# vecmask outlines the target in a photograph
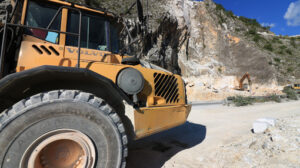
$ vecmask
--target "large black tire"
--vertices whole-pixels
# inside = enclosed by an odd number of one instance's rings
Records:
[[[78,91],[66,90],[62,90],[58,91],[53,91],[45,93],[41,93],[16,103],[13,107],[3,112],[0,117],[0,168],[15,168],[19,167],[20,161],[24,153],[30,144],[42,135],[54,130],[63,129],[68,129],[77,130],[86,135],[91,139],[94,144],[96,151],[96,155],[95,168],[124,168],[126,163],[125,159],[127,155],[127,138],[124,127],[117,113],[112,110],[112,108],[101,99],[91,94]]]

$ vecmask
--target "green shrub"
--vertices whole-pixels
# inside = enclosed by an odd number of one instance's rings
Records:
[[[287,48],[285,45],[281,45],[279,48],[279,49],[278,53],[282,55],[283,53],[284,55],[284,53]]]
[[[220,14],[218,15],[219,21],[218,23],[221,25],[226,22],[226,19]]]
[[[290,67],[288,67],[287,70],[288,73],[290,73],[294,71],[294,68]]]
[[[216,4],[216,10],[219,11],[223,11],[225,14],[226,15],[229,17],[230,17],[234,18],[235,16],[233,12],[229,10],[227,10],[220,4]]]
[[[260,103],[271,102],[275,102],[280,103],[281,101],[280,96],[274,94],[270,96],[268,96],[255,98],[255,102]]]
[[[285,45],[281,45],[279,48],[282,50],[286,49],[287,47]]]
[[[225,11],[225,8],[220,4],[216,4],[216,10],[221,11]]]
[[[227,12],[226,10],[226,15],[233,18],[235,17],[234,13],[232,11],[228,10]]]
[[[257,34],[255,36],[254,34],[253,41],[255,42],[259,42],[262,38]]]
[[[293,36],[290,40],[290,44],[295,48],[296,48],[295,38]]]
[[[278,63],[280,63],[281,59],[279,58],[274,58],[274,61]]]
[[[221,73],[222,73],[222,68],[220,67],[218,67],[218,72]]]
[[[233,102],[235,105],[239,107],[239,106],[243,106],[252,105],[255,101],[255,99],[250,97],[248,97],[236,96],[235,98],[234,96]]]
[[[261,28],[263,28],[263,30],[268,31],[270,31],[271,27],[272,26],[266,26]]]
[[[284,55],[282,54],[284,54],[282,50],[281,50],[277,52],[279,53],[278,54]]]
[[[288,99],[294,100],[298,100],[297,93],[289,86],[285,87],[284,88],[283,93],[285,93]]]
[[[250,37],[250,36],[253,37],[253,41],[256,42],[258,42],[264,39],[258,34],[257,35],[257,30],[254,28],[249,29],[251,30],[247,30],[249,31],[245,34]]]
[[[289,53],[287,54],[292,55],[292,51],[290,49],[286,49],[286,53]]]
[[[241,16],[240,15],[239,20],[241,20],[243,22],[248,26],[258,27],[262,27],[257,21],[256,19],[252,19]]]
[[[227,10],[220,4],[216,4],[216,8],[217,12],[216,13],[218,17],[219,21],[218,21],[220,25],[225,22],[226,22],[226,18],[223,17],[222,12],[227,16],[233,18],[237,17],[233,14],[233,12],[229,10]]]
[[[239,107],[239,106],[243,106],[252,105],[254,103],[260,103],[271,102],[271,101],[279,103],[281,102],[281,100],[280,96],[274,94],[270,96],[260,97],[244,97],[240,96],[232,97],[228,97],[227,100],[231,100],[235,105]]]
[[[264,45],[264,49],[268,50],[272,52],[273,51],[273,47],[272,44],[268,43]]]
[[[251,29],[247,32],[252,35],[256,35],[257,33],[256,29]]]
[[[273,101],[279,103],[281,102],[281,100],[280,96],[273,94],[275,95],[271,95],[269,98],[269,101]]]
[[[282,42],[279,37],[275,37],[277,36],[273,37],[272,41],[273,43],[277,43],[282,44]]]

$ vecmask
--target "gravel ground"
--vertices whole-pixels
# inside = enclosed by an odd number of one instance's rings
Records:
[[[220,147],[217,152],[215,152],[214,158],[217,162],[210,164],[213,167],[271,167],[269,168],[280,167],[285,168],[289,167],[293,168],[300,167],[300,116],[296,116],[292,117],[286,117],[281,119],[277,119],[275,127],[270,127],[265,133],[261,134],[250,134],[243,137],[239,138],[231,143]]]
[[[167,168],[193,168],[210,167],[214,168],[225,167],[266,167],[279,168],[283,167],[300,168],[300,101],[292,102],[256,104],[258,105],[243,107],[229,107],[221,105],[204,105],[194,106],[186,124],[135,142],[130,147],[127,167],[132,168],[158,168],[162,167]],[[267,117],[276,118],[276,126],[270,127],[264,134],[253,134],[251,131],[253,123],[257,118]]]

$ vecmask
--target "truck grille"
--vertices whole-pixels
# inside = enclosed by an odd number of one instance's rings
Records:
[[[179,98],[178,87],[177,78],[171,75],[169,75],[158,73],[154,73],[155,92],[155,96],[158,96],[163,97],[166,101],[166,103],[177,103],[179,102]]]

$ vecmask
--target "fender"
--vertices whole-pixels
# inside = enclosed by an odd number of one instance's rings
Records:
[[[17,102],[23,99],[39,93],[53,90],[64,89],[75,90],[79,90],[91,93],[103,99],[115,109],[123,105],[123,101],[126,101],[129,105],[133,106],[133,102],[129,98],[118,86],[109,79],[88,69],[76,68],[69,67],[49,66],[46,65],[35,68],[12,74],[5,77],[0,80],[0,112],[10,107]]]

